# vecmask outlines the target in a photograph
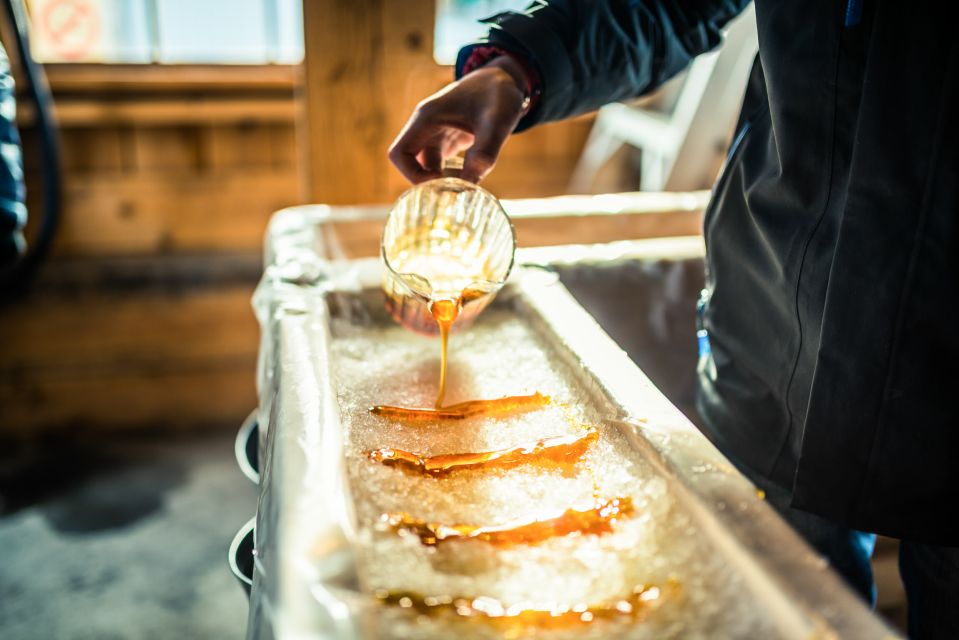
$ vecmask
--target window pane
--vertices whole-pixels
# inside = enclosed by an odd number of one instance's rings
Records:
[[[304,54],[303,47],[302,0],[275,0],[277,18],[276,22],[277,30],[277,45],[273,61],[278,63],[293,64],[301,62]]]
[[[464,45],[474,40],[486,32],[487,26],[477,22],[481,19],[502,11],[513,9],[523,9],[531,4],[530,0],[437,0],[437,12],[435,28],[434,58],[439,64],[454,65],[458,50]]]
[[[205,62],[222,63],[264,63],[268,61],[264,6],[261,0],[160,0],[156,0],[158,16],[159,48],[159,61],[169,63]]]
[[[29,0],[32,53],[36,59],[43,62],[150,62],[151,50],[148,32],[146,7],[143,0]]]
[[[29,0],[33,54],[41,62],[169,63],[299,63],[303,55],[301,0]]]

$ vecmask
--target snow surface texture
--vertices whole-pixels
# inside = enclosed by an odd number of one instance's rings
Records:
[[[431,407],[438,383],[439,341],[411,334],[354,300],[349,313],[335,315],[332,326],[334,379],[345,433],[347,467],[358,526],[359,572],[366,591],[413,592],[424,596],[491,597],[507,605],[522,603],[543,606],[593,605],[627,598],[638,585],[661,587],[663,594],[646,615],[582,623],[563,629],[507,628],[508,636],[661,638],[666,637],[778,637],[773,624],[763,618],[762,608],[673,500],[668,483],[614,427],[603,423],[603,411],[584,389],[583,372],[571,370],[552,345],[506,304],[493,305],[471,329],[452,335],[447,403],[541,392],[554,401],[543,409],[505,417],[482,416],[439,424],[405,423],[374,416],[367,409],[374,404]],[[434,547],[423,546],[417,537],[395,532],[381,523],[383,513],[405,513],[424,520],[446,524],[496,525],[556,516],[568,508],[592,506],[595,494],[602,498],[630,497],[636,510],[631,517],[617,521],[611,534],[558,536],[538,544],[503,548],[476,541],[453,541]],[[441,478],[416,475],[369,461],[366,452],[387,446],[428,455],[503,449],[547,437],[581,432],[586,427],[600,428],[600,437],[572,473],[532,465],[498,470],[463,471]],[[449,637],[453,632],[475,637],[501,637],[505,628],[453,616],[423,616],[398,607],[384,607],[375,637]]]

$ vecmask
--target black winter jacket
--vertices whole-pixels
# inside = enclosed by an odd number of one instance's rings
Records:
[[[699,406],[708,436],[732,457],[792,491],[793,505],[865,530],[936,544],[959,545],[959,526],[952,522],[959,500],[959,331],[956,327],[959,286],[959,48],[955,2],[867,0],[788,1],[755,0],[760,49],[747,90],[735,144],[706,213],[707,293],[704,319],[712,351],[701,360]],[[542,98],[517,129],[586,112],[609,102],[643,95],[685,67],[691,58],[718,45],[722,26],[743,8],[742,1],[690,0],[558,0],[537,3],[525,12],[494,15],[486,42],[527,58],[542,76]],[[459,70],[471,50],[473,44],[460,52]]]

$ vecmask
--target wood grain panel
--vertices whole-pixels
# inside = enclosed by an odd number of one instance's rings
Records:
[[[59,127],[65,128],[97,126],[101,124],[158,125],[264,122],[293,122],[298,111],[291,95],[273,96],[220,96],[216,97],[196,96],[109,98],[59,97],[56,101],[56,110]],[[32,126],[35,119],[34,107],[28,101],[18,105],[17,122],[20,127]]]
[[[155,93],[210,92],[291,91],[297,87],[301,79],[299,65],[209,65],[187,64],[166,65],[162,64],[99,64],[53,63],[44,65],[50,86],[55,94],[86,94],[123,93],[130,94]]]
[[[307,138],[303,141],[308,152],[309,200],[331,204],[385,203],[392,201],[410,186],[386,159],[387,148],[418,102],[453,80],[453,68],[437,65],[432,56],[435,0],[411,0],[407,2],[320,0],[304,4],[306,46],[305,71]],[[591,117],[540,127],[509,140],[497,168],[488,180],[489,188],[502,197],[552,196],[563,193],[591,124]]]
[[[7,432],[34,432],[71,426],[105,429],[162,425],[164,429],[238,421],[255,406],[254,380],[258,330],[250,305],[253,284],[223,288],[205,288],[173,294],[154,289],[119,295],[97,290],[76,296],[54,296],[39,294],[0,314],[0,334],[3,338],[0,360],[0,430]]]
[[[209,166],[218,169],[230,168],[259,169],[268,169],[274,166],[274,129],[277,127],[262,123],[252,123],[234,127],[214,126],[206,128],[202,134],[209,144]]]
[[[201,366],[205,362],[255,358],[259,334],[250,303],[253,289],[252,285],[245,287],[211,288],[180,293],[145,290],[116,294],[106,291],[77,296],[35,295],[29,302],[7,308],[0,317],[3,351],[0,360],[0,370],[43,373],[55,376],[67,370],[97,370],[123,368],[170,369]]]
[[[621,240],[698,235],[701,231],[702,217],[700,212],[669,212],[646,214],[626,214],[615,216],[589,217],[569,217],[522,219],[515,221],[518,247],[534,247],[568,244],[586,244],[612,242]]]
[[[316,0],[303,3],[305,32],[305,90],[309,127],[309,173],[311,177],[311,199],[316,202],[336,204],[360,201],[377,201],[385,192],[385,142],[388,136],[387,113],[389,108],[402,108],[397,104],[386,105],[383,92],[384,62],[383,50],[388,36],[381,21],[382,0]],[[409,1],[405,6],[419,4]]]
[[[55,244],[55,251],[58,256],[156,254],[214,250],[259,250],[268,219],[275,210],[298,203],[300,187],[296,173],[292,171],[254,170],[248,171],[233,170],[208,173],[200,172],[185,173],[176,171],[115,174],[72,175],[67,177],[64,188],[65,210]],[[39,191],[35,182],[29,185],[33,194]]]
[[[254,383],[255,357],[188,371],[101,371],[71,372],[55,378],[27,373],[0,384],[0,428],[5,434],[34,435],[46,431],[57,431],[65,428],[104,431],[126,429],[192,430],[240,423],[257,404]]]
[[[129,166],[125,160],[124,145],[129,142],[124,136],[125,132],[116,127],[85,127],[61,131],[63,165],[65,173],[79,173],[84,174],[100,172],[120,172]],[[26,167],[27,171],[40,170],[37,166]],[[32,159],[36,154],[29,154]]]
[[[299,148],[297,144],[297,132],[294,127],[282,124],[266,125],[270,133],[270,145],[269,154],[273,168],[279,170],[287,170],[299,173],[300,165]]]
[[[196,127],[151,127],[141,126],[133,129],[133,137],[136,169],[138,173],[175,171],[185,174],[196,173],[204,164],[200,141]]]

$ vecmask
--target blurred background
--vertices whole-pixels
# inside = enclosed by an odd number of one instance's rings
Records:
[[[0,542],[9,557],[0,575],[0,634],[7,638],[242,637],[247,607],[225,566],[229,538],[256,509],[256,488],[241,477],[232,456],[235,431],[258,403],[253,381],[260,336],[249,300],[261,272],[263,235],[272,212],[303,203],[387,205],[409,186],[387,161],[386,148],[418,101],[449,82],[457,49],[484,31],[477,19],[529,3],[515,0],[10,0],[6,0],[0,30],[16,81],[28,211],[28,266],[8,273],[0,313]],[[702,205],[725,157],[757,40],[751,12],[732,26],[723,49],[700,59],[654,95],[566,122],[542,126],[512,139],[485,186],[502,199],[636,191],[693,193],[611,216],[601,201],[577,200],[568,220],[519,228],[519,245],[534,246],[699,235]],[[633,323],[594,295],[597,281],[570,275],[571,288],[617,339],[627,340]],[[362,255],[376,254],[379,229],[375,223],[344,239]],[[36,67],[32,78],[18,49],[16,17]],[[900,616],[901,595],[892,586],[884,605]],[[683,322],[691,322],[693,299],[673,300],[684,309]],[[52,103],[37,100],[31,87],[49,87]],[[688,370],[696,357],[692,341],[681,359]],[[698,290],[701,272],[684,285],[690,297]]]
[[[167,430],[239,420],[256,403],[250,374],[258,344],[248,296],[259,275],[263,234],[271,212],[306,201],[332,204],[391,203],[408,185],[386,160],[385,150],[417,101],[450,81],[455,50],[483,30],[475,19],[520,2],[429,0],[378,3],[272,0],[33,0],[27,3],[32,50],[46,74],[53,97],[56,134],[61,143],[61,208],[51,250],[25,296],[2,311],[3,430],[34,433],[75,424],[107,429],[159,423]],[[509,141],[498,168],[484,184],[501,198],[638,190],[644,152],[616,138],[595,141],[589,161],[582,155],[596,116],[540,127]],[[17,117],[23,141],[31,236],[43,220],[43,173],[35,106],[25,95],[26,85],[6,23],[3,30],[21,95]],[[674,179],[651,183],[652,190],[708,188],[722,161],[742,92],[731,88],[725,118],[704,154],[675,168]],[[662,111],[631,109],[625,115],[648,116],[634,126],[667,124],[684,85],[681,78],[647,103],[664,106]],[[634,232],[626,226],[621,238],[662,235],[655,227]],[[697,234],[699,225],[690,218],[682,230]]]

